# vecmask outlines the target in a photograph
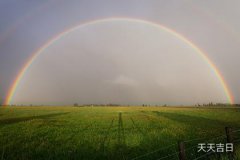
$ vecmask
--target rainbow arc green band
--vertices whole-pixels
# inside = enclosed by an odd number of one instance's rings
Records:
[[[214,64],[207,56],[207,54],[202,51],[202,50],[189,40],[185,37],[179,33],[169,28],[157,23],[150,21],[139,19],[132,18],[118,17],[112,17],[114,18],[110,18],[98,19],[94,20],[85,22],[78,25],[70,28],[58,34],[51,39],[47,41],[44,45],[36,50],[28,60],[26,63],[19,72],[9,90],[5,101],[5,105],[10,105],[13,99],[19,85],[27,70],[33,63],[36,58],[46,49],[53,44],[58,40],[62,38],[71,32],[82,27],[85,27],[89,25],[92,25],[105,22],[117,21],[121,20],[139,23],[142,23],[150,25],[154,27],[156,27],[174,36],[188,45],[193,49],[202,57],[204,61],[206,61],[209,66],[216,76],[220,82],[223,88],[225,94],[229,102],[227,102],[232,104],[234,103],[234,99],[221,73]]]

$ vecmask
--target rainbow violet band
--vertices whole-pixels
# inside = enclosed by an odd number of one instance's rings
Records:
[[[85,22],[73,27],[69,28],[55,36],[51,39],[47,41],[44,45],[36,50],[27,62],[19,72],[10,88],[6,99],[4,104],[6,105],[10,105],[13,99],[19,85],[23,77],[27,70],[32,64],[37,57],[46,49],[51,45],[55,43],[58,40],[62,38],[71,32],[79,28],[99,23],[113,21],[117,21],[121,20],[133,22],[144,23],[160,29],[174,36],[180,40],[184,42],[192,48],[205,60],[220,82],[223,88],[225,94],[229,102],[229,103],[233,104],[234,103],[234,99],[223,77],[220,72],[214,64],[207,56],[207,54],[202,51],[202,50],[189,40],[185,37],[177,32],[169,28],[157,23],[151,21],[133,18],[129,18],[115,17],[114,18],[110,18],[98,19],[90,21]]]

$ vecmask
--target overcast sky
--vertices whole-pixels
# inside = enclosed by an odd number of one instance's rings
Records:
[[[180,39],[158,27],[150,24],[126,19],[131,18],[159,23],[181,34],[203,50],[220,71],[224,78],[230,91],[233,95],[236,103],[240,103],[240,76],[239,72],[240,46],[240,1],[236,0],[203,0],[199,1],[175,0],[123,0],[119,1],[107,0],[72,0],[68,1],[54,0],[33,1],[23,0],[0,0],[0,96],[1,102],[5,99],[10,87],[21,69],[36,49],[44,45],[48,40],[62,32],[79,24],[89,21],[114,17],[126,17],[124,18],[94,23],[78,28],[54,43],[40,54],[25,74],[12,101],[15,104],[54,104],[61,105],[77,103],[82,104],[90,103],[153,104],[191,104],[212,102],[227,102],[226,95],[218,79],[204,59],[190,46]]]

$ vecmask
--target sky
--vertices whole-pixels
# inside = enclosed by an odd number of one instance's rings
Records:
[[[125,104],[152,104],[187,105],[212,102],[227,103],[228,99],[220,81],[207,61],[190,45],[183,40],[186,39],[204,52],[204,53],[215,66],[224,79],[228,89],[234,99],[234,103],[240,103],[240,75],[238,71],[240,55],[240,19],[240,2],[236,0],[229,1],[223,0],[203,0],[199,1],[181,0],[123,0],[119,1],[107,0],[47,0],[39,1],[17,0],[0,0],[0,101],[4,102],[8,97],[11,87],[22,69],[36,52],[45,45],[45,49],[41,51],[24,73],[11,99],[11,104],[38,104],[67,105],[75,103],[84,104],[106,104],[110,103]],[[174,33],[181,35],[179,39]],[[175,32],[168,32],[165,28]],[[62,32],[66,33],[59,37]],[[55,37],[54,41],[50,40]]]

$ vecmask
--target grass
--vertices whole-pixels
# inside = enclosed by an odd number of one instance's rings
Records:
[[[24,160],[29,159],[55,159],[59,160],[64,159],[133,159],[137,157],[141,160],[146,159],[156,159],[170,155],[167,160],[174,159],[178,159],[178,155],[173,153],[177,152],[177,141],[185,141],[186,152],[188,159],[195,159],[205,153],[197,153],[197,147],[198,143],[208,142],[225,143],[225,127],[230,126],[235,130],[240,129],[240,109],[226,108],[182,108],[160,107],[4,107],[0,107],[0,160],[7,159],[20,159]],[[221,155],[213,154],[202,159],[226,159],[226,155]],[[236,140],[240,139],[240,133],[236,132],[234,136]],[[238,148],[236,154],[239,159],[240,152]],[[235,147],[239,147],[236,142]]]

